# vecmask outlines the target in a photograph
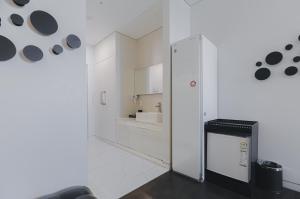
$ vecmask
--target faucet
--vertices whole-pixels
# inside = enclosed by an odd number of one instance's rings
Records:
[[[160,112],[161,114],[162,110],[162,103],[160,102],[158,102],[156,106],[155,104],[155,107],[158,108],[158,112]]]

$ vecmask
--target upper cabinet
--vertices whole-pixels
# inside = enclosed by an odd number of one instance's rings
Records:
[[[157,64],[159,65],[156,65],[140,69],[136,69],[135,72],[135,95],[137,95],[158,94],[163,93],[163,65],[161,64]]]

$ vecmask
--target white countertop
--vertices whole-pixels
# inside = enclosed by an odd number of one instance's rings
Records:
[[[151,130],[158,131],[162,131],[163,125],[162,123],[153,123],[139,122],[134,119],[136,118],[119,118],[118,121],[119,124],[122,124],[132,126],[137,128],[141,128]]]

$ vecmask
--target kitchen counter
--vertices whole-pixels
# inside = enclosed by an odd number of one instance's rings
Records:
[[[163,126],[163,124],[161,123],[154,123],[140,122],[135,120],[137,119],[133,118],[119,118],[118,120],[118,124],[121,124],[130,126],[138,128],[146,129],[154,131],[160,131],[161,133]]]

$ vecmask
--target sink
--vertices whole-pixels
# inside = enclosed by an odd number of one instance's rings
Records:
[[[136,121],[140,122],[151,123],[162,123],[163,119],[163,114],[159,112],[137,112],[136,115]]]

